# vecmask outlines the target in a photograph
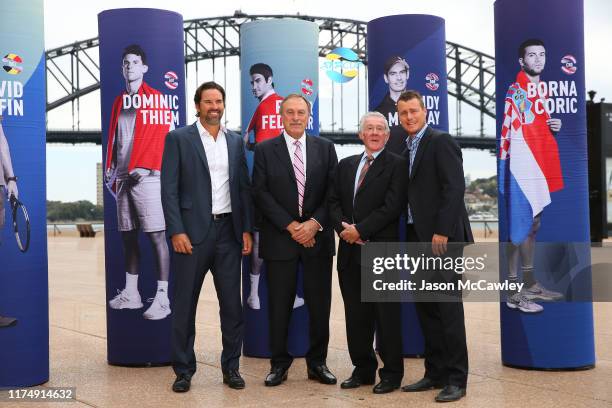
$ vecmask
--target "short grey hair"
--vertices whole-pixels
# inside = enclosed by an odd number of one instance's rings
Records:
[[[390,134],[390,129],[386,118],[379,112],[373,111],[372,111],[365,113],[361,118],[359,124],[359,133],[362,133],[364,129],[363,129],[366,119],[371,118],[378,118],[383,120],[385,128],[385,132],[386,134]]]

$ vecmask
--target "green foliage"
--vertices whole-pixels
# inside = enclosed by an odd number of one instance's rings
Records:
[[[48,222],[52,222],[85,221],[98,221],[104,219],[103,206],[96,206],[89,201],[85,200],[80,201],[66,203],[58,201],[47,201],[47,218]]]
[[[488,195],[493,198],[497,198],[498,193],[497,188],[497,176],[492,176],[488,178],[475,179],[468,187],[466,191],[475,192],[481,192]]]

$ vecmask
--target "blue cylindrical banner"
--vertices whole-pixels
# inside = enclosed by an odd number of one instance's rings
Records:
[[[583,301],[590,296],[590,270],[588,266],[590,257],[585,87],[583,0],[498,0],[495,4],[496,94],[499,175],[500,267],[502,278],[524,284],[522,291],[508,294],[501,306],[502,363],[513,366],[548,369],[579,368],[592,366],[595,362],[592,303]],[[579,302],[571,302],[578,286],[582,287]]]
[[[419,91],[423,97],[427,113],[427,124],[438,129],[448,131],[448,110],[445,42],[445,23],[443,18],[427,15],[393,15],[369,21],[367,34],[368,62],[369,110],[381,112],[387,119],[392,132],[385,148],[400,155],[406,147],[407,134],[401,126],[397,112],[396,102],[402,91],[409,89]],[[407,302],[402,304],[402,310],[404,355],[409,356],[422,355],[424,351],[424,342],[414,305]],[[400,228],[400,237],[404,236],[406,228]]]
[[[172,303],[169,294],[170,258],[160,194],[160,173],[165,137],[170,130],[185,125],[185,89],[182,16],[174,12],[151,9],[118,9],[105,11],[99,14],[101,104],[103,145],[105,232],[108,358],[110,364],[129,365],[161,364],[171,362],[170,336]]]
[[[46,223],[45,94],[44,13],[42,0],[34,0],[26,2],[1,2],[0,7],[0,157],[0,388],[38,385],[49,380],[48,288]]]
[[[254,144],[280,135],[283,129],[279,110],[283,97],[289,94],[301,94],[311,103],[312,113],[306,132],[310,135],[319,135],[318,95],[318,27],[315,23],[291,19],[276,19],[246,23],[241,26],[240,46],[241,52],[240,67],[241,71],[242,131],[248,149],[252,151]],[[243,295],[245,318],[244,355],[256,357],[266,357],[270,356],[268,329],[267,287],[265,265],[258,255],[258,232],[255,231],[254,253],[246,259],[243,269]],[[302,273],[298,273],[298,287],[289,331],[288,348],[293,356],[304,356],[308,348],[308,314],[303,300]],[[253,154],[249,151],[247,159],[251,169]]]
[[[427,124],[435,128],[448,131],[448,114],[445,33],[445,23],[443,18],[427,15],[395,15],[375,19],[369,22],[367,31],[369,110],[381,112],[387,119],[392,132],[386,148],[400,155],[404,149],[407,135],[401,126],[397,114],[396,101],[402,91],[409,89],[419,91],[423,97],[427,111]]]

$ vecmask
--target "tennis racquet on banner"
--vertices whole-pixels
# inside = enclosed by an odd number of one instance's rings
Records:
[[[25,252],[28,250],[30,242],[30,219],[26,208],[22,202],[17,199],[14,195],[11,195],[9,199],[11,204],[12,212],[13,228],[15,237],[18,247],[21,252]]]

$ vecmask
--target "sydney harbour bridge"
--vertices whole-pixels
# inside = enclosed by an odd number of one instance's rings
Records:
[[[339,47],[349,48],[358,54],[363,63],[363,68],[357,78],[352,95],[357,97],[344,97],[347,93],[342,84],[328,84],[319,92],[320,134],[340,144],[357,142],[356,128],[359,116],[367,111],[367,55],[366,42],[367,22],[345,19],[299,15],[248,15],[238,11],[232,16],[184,20],[184,50],[187,81],[195,83],[213,79],[226,87],[238,86],[238,90],[232,94],[239,95],[239,86],[235,80],[238,76],[240,26],[244,23],[256,20],[278,18],[295,18],[315,22],[319,27],[319,55],[322,59],[332,50]],[[455,118],[449,124],[451,133],[455,135],[463,148],[475,148],[493,151],[495,147],[495,61],[492,56],[447,40],[446,45],[446,58],[449,100],[449,118]],[[91,108],[92,94],[100,88],[100,73],[98,55],[99,38],[90,38],[46,51],[47,102],[46,107],[49,116],[61,110],[65,116],[70,116],[71,125],[61,127],[69,129],[55,129],[54,120],[48,120],[47,143],[101,143],[101,131],[84,128],[80,119],[84,111]],[[239,109],[239,101],[231,99],[232,92],[228,92],[228,105]],[[466,116],[472,123],[471,130],[465,131]],[[239,126],[236,122],[227,126],[233,129]],[[322,111],[327,118],[321,121]]]

